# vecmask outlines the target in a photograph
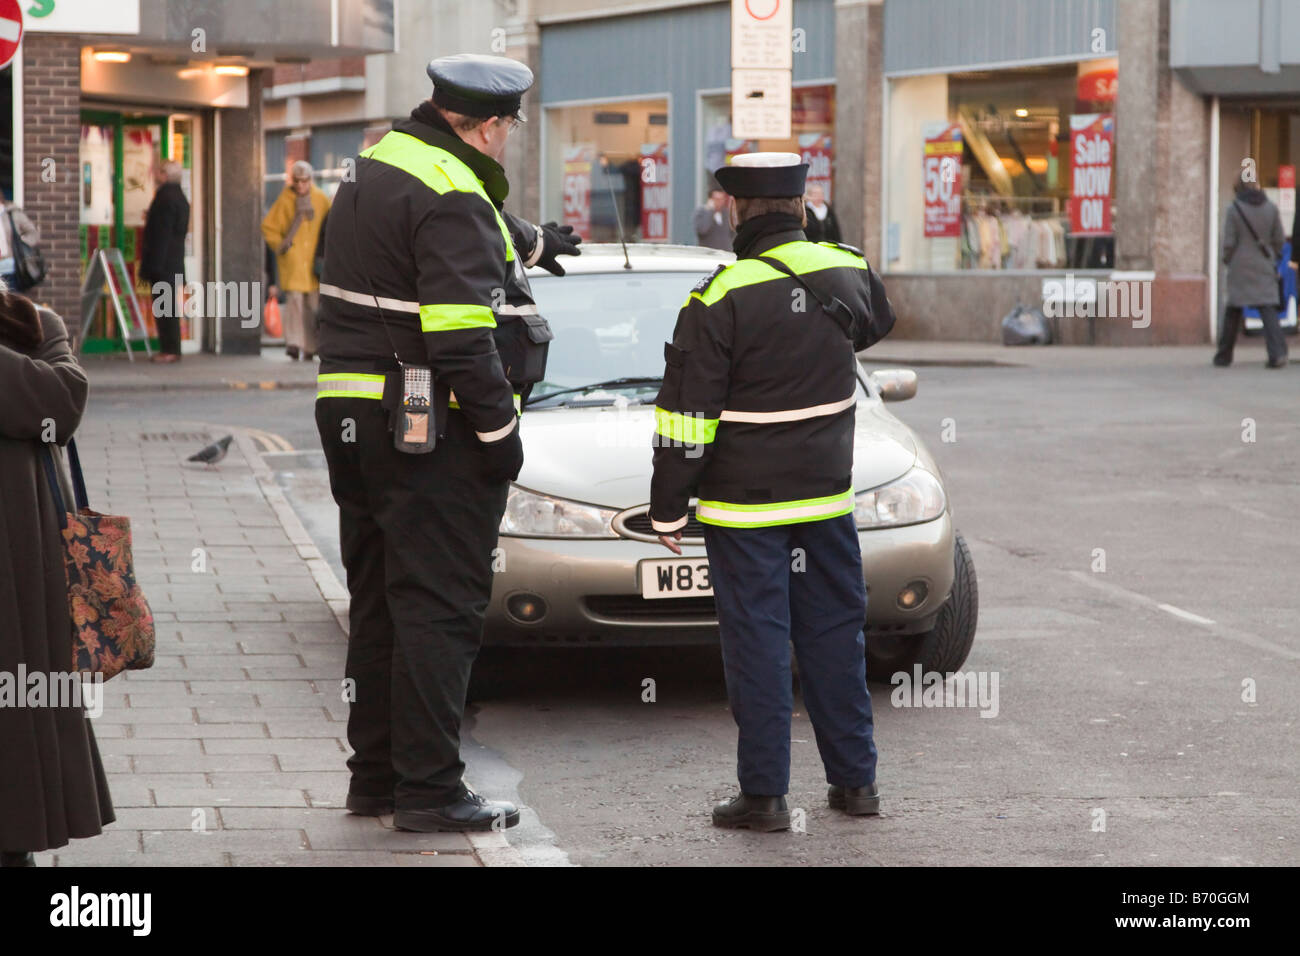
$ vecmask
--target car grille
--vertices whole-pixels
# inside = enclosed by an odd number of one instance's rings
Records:
[[[622,525],[627,530],[635,534],[654,536],[658,534],[652,527],[651,520],[647,510],[627,515],[622,518]],[[681,531],[684,538],[703,538],[703,525],[697,520],[694,507],[689,507],[687,523]]]
[[[648,600],[637,595],[587,595],[583,600],[588,610],[594,615],[613,620],[636,621],[671,621],[716,622],[716,606],[713,598],[708,596]]]

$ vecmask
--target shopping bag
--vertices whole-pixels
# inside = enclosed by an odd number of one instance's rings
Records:
[[[52,448],[45,446],[45,472],[60,516],[72,633],[72,670],[103,675],[105,681],[126,669],[145,669],[153,666],[155,654],[155,629],[151,610],[136,580],[132,556],[130,522],[128,517],[101,514],[89,509],[79,459],[74,442],[68,442],[71,475],[76,497],[76,513],[68,513],[57,477]]]
[[[267,335],[273,338],[283,338],[283,329],[281,311],[277,297],[272,296],[267,301],[264,307],[264,327]]]

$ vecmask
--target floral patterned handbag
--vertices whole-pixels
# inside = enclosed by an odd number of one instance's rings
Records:
[[[106,681],[126,669],[144,669],[153,666],[155,653],[155,631],[151,610],[134,576],[129,518],[102,514],[90,510],[75,441],[68,441],[71,476],[76,497],[77,513],[67,513],[50,446],[45,446],[45,471],[60,516],[72,630],[72,667],[74,671],[100,673]]]

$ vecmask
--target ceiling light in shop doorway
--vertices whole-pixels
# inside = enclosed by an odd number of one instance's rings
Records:
[[[93,52],[93,58],[99,62],[122,63],[128,63],[131,59],[131,55],[128,51],[112,50],[101,50]]]
[[[245,77],[249,74],[249,67],[244,65],[230,64],[223,64],[215,66],[214,71],[215,75]]]
[[[1020,118],[1024,118],[1028,117],[1029,113],[1028,109],[1024,108],[1017,108],[1015,111],[1015,115]]]

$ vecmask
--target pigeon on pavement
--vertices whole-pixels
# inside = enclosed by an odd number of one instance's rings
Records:
[[[213,466],[225,458],[229,447],[233,439],[233,435],[228,435],[205,447],[187,459],[191,462],[198,462]]]

